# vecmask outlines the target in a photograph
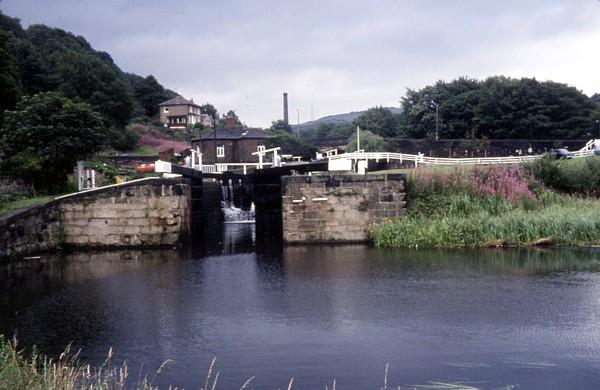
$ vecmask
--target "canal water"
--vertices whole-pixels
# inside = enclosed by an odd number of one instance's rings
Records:
[[[285,388],[293,376],[295,389],[322,389],[336,380],[337,389],[377,389],[383,386],[385,366],[389,363],[388,384],[394,388],[457,388],[450,385],[484,389],[597,389],[600,382],[600,249],[496,250],[384,250],[361,246],[283,246],[275,241],[261,240],[252,224],[232,224],[196,246],[183,250],[126,251],[71,254],[55,258],[43,258],[39,265],[4,268],[0,271],[0,333],[17,336],[23,346],[37,345],[41,351],[56,355],[70,342],[89,363],[101,364],[112,346],[116,361],[128,360],[131,378],[154,372],[165,360],[172,360],[153,383],[199,390],[211,358],[216,357],[216,370],[220,371],[219,389],[237,389],[251,376],[253,389]]]

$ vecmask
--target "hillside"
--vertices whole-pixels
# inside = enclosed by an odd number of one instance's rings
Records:
[[[320,118],[319,119],[302,123],[299,125],[290,125],[294,131],[300,130],[301,131],[309,129],[317,128],[323,124],[329,124],[333,125],[340,124],[344,125],[348,124],[352,124],[353,121],[366,112],[366,110],[362,111],[358,111],[354,112],[331,115]],[[385,107],[389,110],[394,114],[399,114],[402,112],[402,108],[394,107]]]
[[[82,37],[63,30],[42,25],[33,25],[24,30],[18,19],[7,16],[0,12],[0,119],[4,110],[13,110],[22,97],[42,92],[58,92],[65,97],[87,103],[96,111],[102,115],[108,127],[122,128],[134,118],[142,116],[154,116],[157,112],[159,102],[175,96],[174,92],[166,89],[151,75],[144,77],[122,71],[114,62],[108,53],[96,50]]]

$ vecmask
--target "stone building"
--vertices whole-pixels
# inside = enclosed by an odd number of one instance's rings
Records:
[[[191,140],[194,150],[198,145],[203,156],[203,164],[221,164],[258,162],[258,156],[251,154],[266,148],[265,143],[271,134],[260,129],[252,128],[244,128],[236,127],[232,118],[225,119],[225,127],[221,129],[217,129],[205,132],[200,136]]]
[[[160,121],[164,125],[170,128],[183,129],[189,126],[193,126],[200,123],[206,127],[211,128],[213,127],[213,119],[208,115],[201,112],[201,107],[192,101],[179,96],[176,97],[163,102],[159,104]]]

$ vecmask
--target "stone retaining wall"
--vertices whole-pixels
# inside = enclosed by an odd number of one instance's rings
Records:
[[[181,179],[166,179],[152,178],[92,190],[58,198],[47,204],[29,209],[22,212],[0,218],[0,257],[17,256],[64,247],[104,248],[109,247],[158,246],[175,245],[188,239],[191,232],[191,187],[189,181]]]
[[[25,255],[36,252],[51,250],[59,246],[62,238],[60,224],[60,212],[58,206],[58,202],[53,201],[47,204],[30,208],[22,212],[5,215],[0,219],[0,259],[4,257]]]
[[[153,246],[174,245],[190,234],[190,211],[191,191],[189,184],[165,179],[157,179],[146,184],[131,186],[117,186],[98,193],[93,192],[63,199],[60,203],[61,223],[64,233],[64,245],[75,247],[140,246]]]
[[[399,218],[405,213],[405,177],[396,173],[386,175],[335,175],[289,176],[281,177],[282,196],[283,238],[288,243],[335,242],[357,242],[366,241],[369,226],[381,222],[384,218]]]

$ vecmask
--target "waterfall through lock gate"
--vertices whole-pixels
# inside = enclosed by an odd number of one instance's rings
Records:
[[[227,182],[222,182],[221,185],[222,198],[221,203],[221,207],[224,218],[224,223],[255,223],[255,207],[253,202],[251,203],[249,208],[238,207],[234,202],[234,187],[231,179],[228,179]]]

